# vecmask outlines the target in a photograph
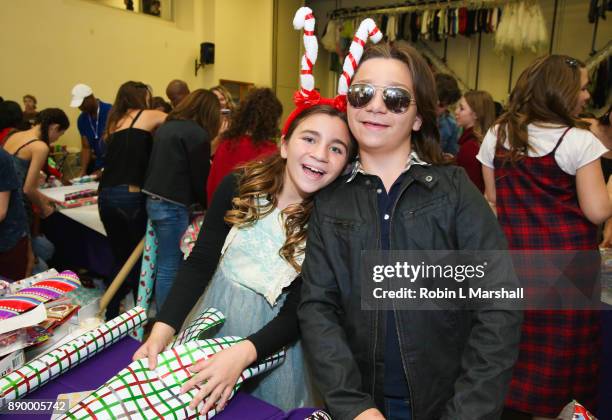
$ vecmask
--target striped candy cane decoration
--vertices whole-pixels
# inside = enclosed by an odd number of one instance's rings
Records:
[[[314,89],[314,78],[312,73],[314,65],[316,61],[318,53],[318,44],[317,39],[314,33],[315,23],[315,19],[312,10],[308,7],[302,7],[297,10],[293,20],[293,25],[296,30],[304,29],[303,39],[305,51],[301,61],[300,80],[301,87],[300,92],[302,96],[306,98]]]
[[[383,35],[378,28],[375,23],[370,17],[361,22],[351,44],[350,48],[343,65],[343,72],[339,79],[338,92],[339,95],[346,95],[352,78],[364,52],[364,48],[368,38],[372,40],[372,42],[377,43],[382,39]]]

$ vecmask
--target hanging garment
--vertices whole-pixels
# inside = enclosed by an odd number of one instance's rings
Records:
[[[421,17],[420,28],[420,34],[422,38],[427,39],[428,39],[428,24],[430,12],[427,10],[425,10],[422,15]]]
[[[468,37],[472,35],[475,31],[474,22],[475,24],[475,11],[473,10],[468,10],[466,14],[466,25],[465,30],[463,34]]]
[[[516,53],[525,50],[529,50],[535,53],[546,49],[548,45],[548,36],[546,24],[539,3],[535,3],[522,1],[518,3],[510,3],[504,7],[495,36],[495,50],[498,52],[506,52],[510,54]],[[520,28],[523,30],[516,30]]]
[[[416,12],[415,12],[411,14],[410,19],[410,39],[413,43],[418,41],[419,37],[420,30],[419,19],[420,15]]]
[[[334,20],[329,20],[326,26],[324,34],[321,39],[321,43],[325,49],[330,52],[335,52],[339,39],[338,22]]]
[[[388,15],[382,15],[381,17],[381,21],[379,29],[384,34],[386,34],[389,17]]]
[[[398,26],[397,23],[397,16],[395,15],[391,15],[388,19],[386,31],[386,34],[388,41],[392,42],[396,40]]]
[[[459,10],[457,9],[455,9],[453,15],[454,28],[453,33],[454,31],[454,36],[458,35],[460,32],[460,21]]]
[[[448,27],[449,29],[448,20],[449,10],[444,8],[441,12],[441,19],[440,17],[441,25],[441,32],[440,34],[442,38],[447,38],[448,36]]]
[[[433,17],[433,23],[431,27],[430,38],[431,39],[435,41],[440,41],[438,34],[439,29],[440,25],[440,20],[439,11],[437,11],[433,12],[434,19]]]
[[[468,26],[468,12],[467,8],[460,8],[458,14],[459,25],[458,32],[459,34],[466,35],[466,31]]]
[[[397,33],[396,38],[402,40],[400,39],[405,39],[405,24],[408,19],[408,13],[404,13],[398,16]]]
[[[478,32],[481,32],[488,33],[488,14],[489,10],[485,9],[481,9],[479,12],[479,27]]]

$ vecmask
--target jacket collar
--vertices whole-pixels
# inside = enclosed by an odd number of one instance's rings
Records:
[[[405,167],[402,172],[403,173],[409,170],[413,165],[418,166],[430,166],[430,164],[420,159],[416,151],[412,151],[409,156],[406,163]],[[363,168],[361,164],[358,156],[355,162],[352,170],[346,182],[349,183],[355,178],[357,174],[369,175]],[[428,183],[432,181],[429,179]],[[429,177],[431,178],[431,174]]]

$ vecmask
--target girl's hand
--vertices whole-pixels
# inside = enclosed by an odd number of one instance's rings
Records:
[[[192,366],[190,370],[196,374],[182,386],[180,392],[184,393],[191,389],[197,384],[204,384],[194,398],[189,407],[195,410],[198,404],[204,399],[206,399],[205,404],[200,414],[205,414],[210,411],[215,404],[218,412],[224,409],[231,392],[242,372],[257,359],[257,353],[254,345],[247,339],[213,355],[210,359],[201,360]]]
[[[148,360],[148,366],[150,370],[155,369],[157,364],[157,356],[163,351],[174,335],[175,330],[170,326],[162,322],[156,322],[153,327],[148,339],[146,341],[133,355],[133,361],[135,361],[146,357]]]
[[[42,205],[40,209],[40,218],[45,219],[51,215],[55,210],[55,201],[51,200],[47,201],[45,201]]]

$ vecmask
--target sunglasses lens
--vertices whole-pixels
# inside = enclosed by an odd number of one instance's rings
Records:
[[[412,100],[411,94],[406,90],[401,88],[393,87],[389,87],[384,89],[383,94],[383,99],[386,106],[388,110],[394,113],[401,113],[406,112]]]
[[[349,87],[347,95],[347,99],[351,106],[355,108],[360,108],[365,106],[371,101],[375,94],[375,87],[365,84],[354,84]]]

